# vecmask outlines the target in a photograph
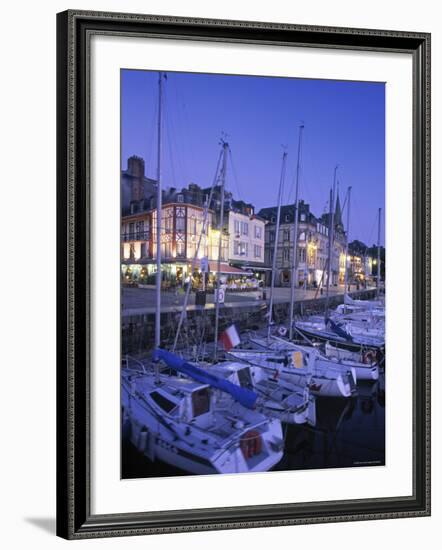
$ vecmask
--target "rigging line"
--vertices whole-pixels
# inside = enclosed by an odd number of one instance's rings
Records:
[[[345,209],[348,198],[348,187],[344,198],[344,199],[341,209],[341,213],[344,214]]]
[[[177,176],[178,175],[183,173],[183,164],[181,161],[180,147],[179,149],[176,139],[178,135],[172,115],[172,101],[169,102],[171,108],[169,109],[166,117],[165,118],[166,122],[167,136],[168,143],[170,151],[170,158],[172,166],[173,176],[174,182],[174,186],[177,187],[179,183]],[[173,151],[175,151],[175,159],[178,165],[175,171],[175,164],[174,160]],[[178,170],[181,166],[181,172]],[[169,99],[170,95],[169,93],[168,97]]]
[[[238,194],[238,199],[243,201],[242,196],[242,195],[240,191],[239,184],[235,167],[233,160],[232,152],[230,146],[229,148],[229,154],[230,162],[232,170],[234,182],[235,183],[236,191]]]
[[[178,118],[181,118],[179,109],[176,104],[175,109],[175,117],[170,117],[169,119],[171,135],[171,140],[174,146],[176,153],[176,157],[177,163],[181,169],[181,180],[183,177],[186,182],[190,181],[189,180],[189,173],[187,164],[185,160],[185,154],[183,151],[184,143],[186,143],[181,132],[181,128],[179,132],[178,129],[180,127],[179,123]],[[178,126],[174,123],[178,120]],[[180,146],[177,144],[180,143]]]
[[[158,118],[158,105],[155,101],[152,114],[151,123],[148,129],[150,136],[150,143],[147,148],[146,169],[146,176],[149,175],[147,171],[153,163],[152,160],[153,160],[154,148],[156,152],[156,145],[155,140],[156,134],[155,132],[156,122]],[[151,179],[156,180],[156,175],[152,175]]]
[[[191,276],[193,273],[195,268],[199,250],[203,235],[205,235],[207,231],[208,213],[212,199],[214,190],[219,177],[220,165],[223,154],[223,150],[221,149],[217,162],[215,174],[209,196],[206,204],[204,208],[203,226],[199,238],[192,261],[191,268]],[[187,286],[183,304],[176,333],[172,350],[174,352],[177,344],[181,329],[184,319],[187,315],[187,305],[190,293],[191,285],[191,281]]]
[[[303,176],[304,172],[303,163],[304,144],[301,140],[299,152],[299,171],[298,194],[298,200],[305,200],[305,202],[308,202],[307,185],[307,181],[305,181]],[[293,182],[288,190],[287,203],[285,204],[291,205],[294,203],[296,184],[296,170],[293,176]]]
[[[377,220],[378,219],[374,218],[370,232],[368,240],[368,244],[366,244],[366,250],[372,246],[371,242],[374,231],[377,221]]]
[[[169,152],[169,157],[171,170],[172,180],[173,185],[176,189],[177,183],[175,167],[171,139],[171,133],[169,121],[169,117],[165,116],[165,131]]]

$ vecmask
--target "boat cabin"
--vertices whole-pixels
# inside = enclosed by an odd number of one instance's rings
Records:
[[[183,378],[178,380],[172,384],[160,385],[150,392],[150,397],[159,408],[165,413],[169,415],[177,415],[184,421],[189,422],[211,412],[211,390],[210,386],[200,384]]]

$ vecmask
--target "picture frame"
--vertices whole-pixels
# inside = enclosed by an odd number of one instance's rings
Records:
[[[152,15],[109,13],[70,10],[57,14],[57,384],[57,535],[67,539],[153,534],[205,530],[229,529],[426,516],[430,514],[430,34],[422,33],[190,18]],[[412,228],[413,238],[413,297],[413,389],[412,466],[413,490],[411,496],[392,495],[388,497],[223,507],[130,512],[94,514],[91,510],[91,403],[94,398],[91,391],[91,300],[90,269],[91,265],[90,226],[94,213],[91,209],[90,128],[91,104],[90,97],[91,39],[94,35],[122,37],[158,36],[166,40],[186,40],[294,47],[359,52],[386,52],[393,55],[407,54],[412,56],[413,132],[413,153],[412,166],[413,210]]]

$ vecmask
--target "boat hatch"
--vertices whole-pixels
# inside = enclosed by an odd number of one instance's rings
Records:
[[[192,401],[193,417],[197,417],[210,411],[210,396],[209,389],[210,388],[206,387],[193,391],[191,397]]]
[[[169,413],[176,407],[176,403],[170,400],[163,395],[157,391],[153,391],[150,395],[156,404],[166,412]]]
[[[245,367],[243,368],[238,370],[237,373],[239,383],[241,387],[251,389],[253,388],[252,378],[251,377],[251,373],[249,367]]]

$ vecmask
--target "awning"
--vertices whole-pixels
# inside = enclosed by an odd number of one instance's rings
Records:
[[[240,274],[244,275],[246,274],[244,270],[231,266],[229,264],[221,262],[220,267],[220,273],[225,274]],[[210,261],[209,263],[209,267],[211,272],[216,273],[218,270],[218,262],[216,261]]]
[[[272,269],[271,267],[267,267],[255,265],[245,265],[241,268],[244,270],[249,271],[272,271]]]

